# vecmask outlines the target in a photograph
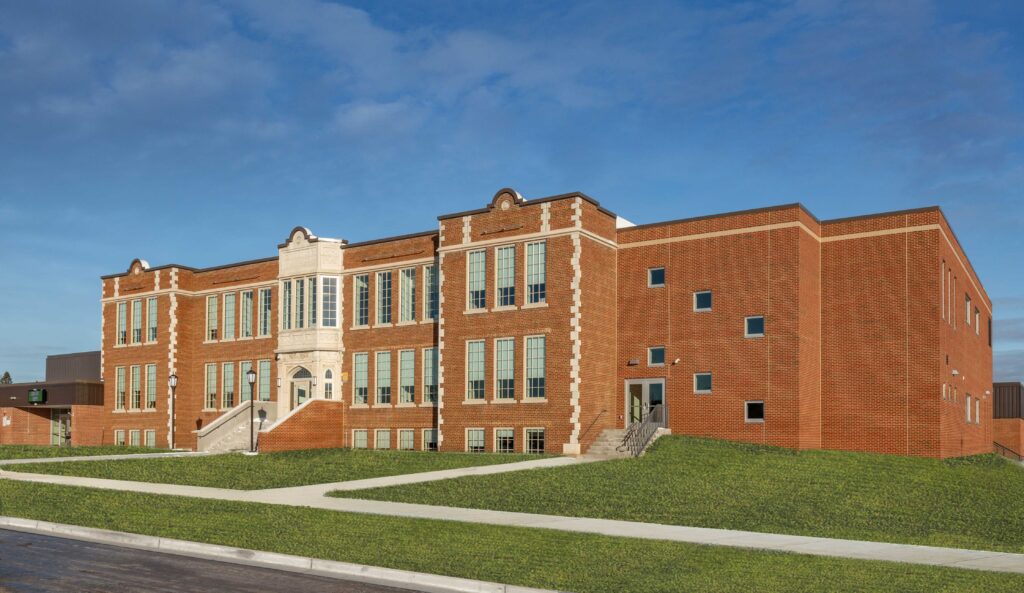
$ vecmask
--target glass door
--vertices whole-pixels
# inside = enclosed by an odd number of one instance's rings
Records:
[[[309,399],[310,387],[310,381],[293,381],[292,386],[293,391],[292,398],[292,409],[301,405]]]
[[[635,379],[626,381],[626,413],[627,425],[642,422],[656,405],[665,407],[665,379]],[[663,424],[667,413],[663,417]]]

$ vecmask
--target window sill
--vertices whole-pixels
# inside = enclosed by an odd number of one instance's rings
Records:
[[[548,399],[546,397],[544,398],[524,398],[521,403],[548,403]]]
[[[766,422],[763,420],[754,420],[749,419],[745,420],[746,425],[747,424],[763,424]]]
[[[519,307],[515,305],[510,305],[506,306],[500,306],[494,307],[490,309],[491,312],[495,312],[514,311],[519,309]]]
[[[665,288],[666,285],[664,284],[648,284],[647,288]]]
[[[518,401],[513,398],[496,398],[492,400],[491,399],[491,403],[496,404],[513,404]]]
[[[766,334],[754,334],[748,335],[746,334],[743,336],[747,339],[755,339],[764,338]]]
[[[465,310],[464,315],[470,315],[485,314],[490,312],[488,309],[484,308],[480,309]]]
[[[122,409],[115,409],[111,412],[117,414],[122,414],[126,413],[126,410]]]
[[[150,340],[152,341],[147,341],[142,344],[147,346],[151,345],[157,345],[159,341],[155,340]]]
[[[126,412],[130,414],[134,414],[139,413],[142,411],[139,409],[128,409]]]
[[[369,409],[370,406],[367,404],[351,404],[349,409]]]
[[[215,408],[203,408],[200,412],[207,413],[216,413],[219,411]]]
[[[522,309],[530,309],[547,308],[548,304],[546,300],[541,302],[535,303],[527,303],[522,305]]]
[[[384,328],[388,328],[393,327],[394,324],[390,323],[381,323],[379,324],[375,324],[371,327],[374,329]]]
[[[395,324],[396,327],[409,326],[413,326],[418,325],[418,321],[413,320],[411,321],[401,321]]]
[[[436,402],[435,402],[425,402],[419,404],[419,407],[434,408],[438,407]]]
[[[203,343],[204,345],[209,344],[216,344],[220,342],[217,340],[204,340]]]
[[[654,368],[661,368],[665,367],[665,363],[648,363],[647,367]]]
[[[349,329],[353,331],[358,330],[365,330],[370,329],[370,325],[362,325],[358,326],[351,326]]]
[[[392,408],[396,407],[392,404],[382,403],[379,403],[369,406],[370,408],[379,409]]]
[[[158,411],[154,408],[149,408],[142,410],[142,413],[155,413]]]
[[[483,405],[488,403],[486,399],[465,399],[461,401],[465,405]]]
[[[712,392],[710,391],[694,391],[694,395],[699,395],[697,396],[704,395],[712,395]]]
[[[693,309],[693,312],[698,313],[708,313],[712,312],[712,309]]]
[[[399,408],[413,408],[418,406],[413,402],[408,402],[406,403],[400,403],[395,405],[394,407]]]

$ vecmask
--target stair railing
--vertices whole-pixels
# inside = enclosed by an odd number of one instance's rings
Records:
[[[1024,461],[1024,456],[1017,452],[997,442],[993,442],[996,452],[1006,457],[1018,461]]]
[[[584,438],[596,424],[600,419],[607,411],[607,409],[603,409],[588,426],[583,432],[580,436],[578,440],[583,443]]]
[[[628,427],[621,444],[617,447],[618,451],[628,451],[633,458],[641,455],[657,432],[664,424],[664,407],[662,403],[650,408],[642,417],[640,421],[632,424]]]

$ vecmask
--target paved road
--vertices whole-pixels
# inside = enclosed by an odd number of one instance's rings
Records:
[[[227,593],[240,592],[251,593],[268,592],[291,593],[409,593],[405,590],[233,564],[217,562],[4,530],[0,530],[0,593]]]

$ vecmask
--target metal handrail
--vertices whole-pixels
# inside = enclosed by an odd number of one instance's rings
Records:
[[[1005,457],[1011,458],[1017,461],[1024,461],[1024,456],[1017,452],[997,442],[993,442],[994,446],[997,448],[997,452]]]
[[[628,451],[632,457],[638,457],[646,448],[657,431],[664,423],[664,404],[653,405],[640,421],[629,426],[624,436],[621,444],[617,447],[617,451]]]
[[[585,437],[598,421],[607,411],[607,409],[600,410],[600,412],[590,424],[584,432],[580,436],[578,440],[582,442],[584,437]]]

